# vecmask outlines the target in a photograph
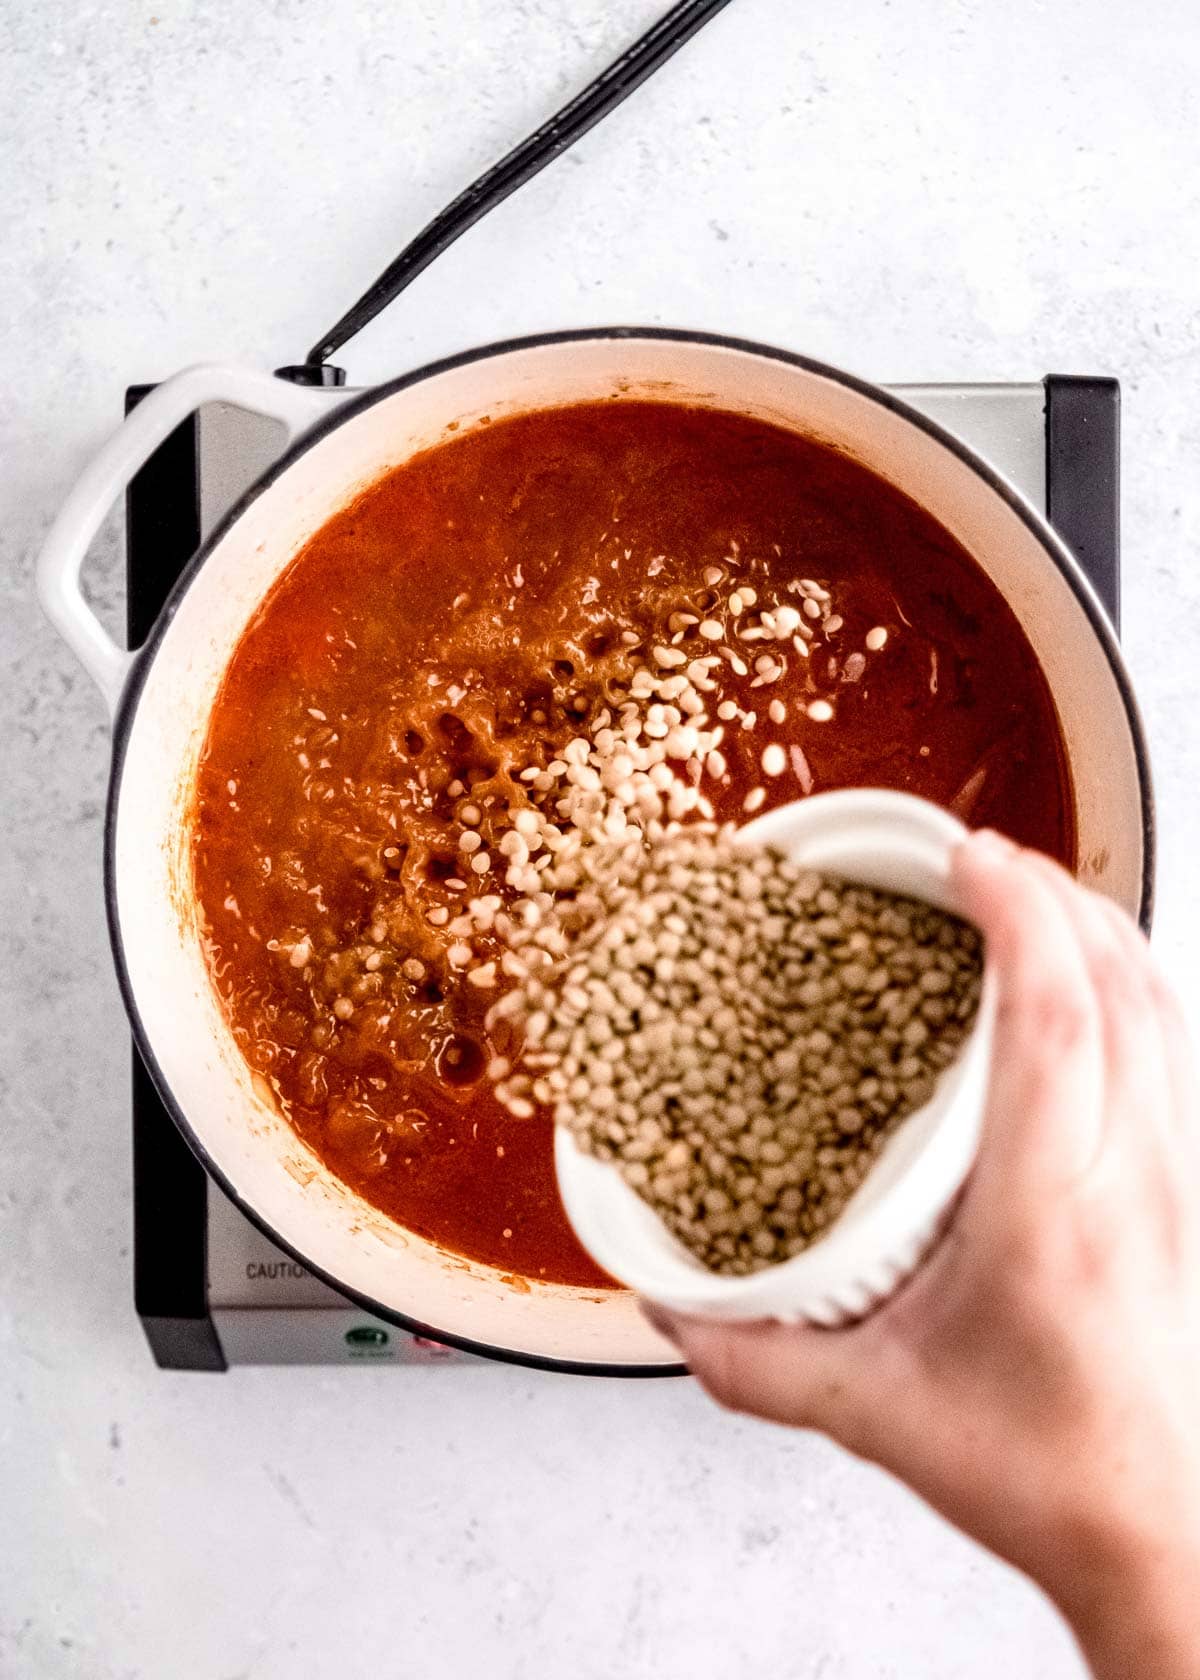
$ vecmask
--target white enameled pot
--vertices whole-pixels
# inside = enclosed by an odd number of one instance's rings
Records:
[[[185,820],[198,757],[222,676],[242,632],[276,579],[312,534],[365,486],[409,456],[486,419],[592,399],[674,401],[734,411],[822,439],[902,489],[950,531],[991,577],[1013,609],[1040,660],[1056,704],[1074,788],[1081,876],[1135,914],[1148,915],[1152,866],[1152,807],[1146,751],[1130,684],[1104,611],[1069,551],[1018,492],[957,440],[886,392],[806,359],[740,341],[648,329],[610,329],[548,335],[471,351],[351,398],[330,413],[330,398],[246,369],[199,366],[167,380],[142,401],[84,474],[48,535],[38,570],[45,610],[101,687],[115,718],[106,851],[109,917],[117,969],[137,1040],[166,1103],[205,1166],[247,1214],[305,1265],[372,1310],[450,1342],[530,1363],[620,1373],[676,1370],[673,1353],[646,1324],[629,1295],[522,1282],[442,1250],[388,1221],[327,1171],[271,1106],[237,1051],[207,974],[199,940]],[[80,567],[103,517],[140,465],[185,417],[209,402],[225,402],[275,418],[288,430],[290,448],[205,542],[175,587],[145,647],[128,653],[116,647],[89,609],[80,590]]]

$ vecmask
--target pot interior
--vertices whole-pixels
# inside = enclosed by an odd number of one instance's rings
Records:
[[[629,1295],[530,1282],[445,1252],[388,1220],[327,1171],[280,1116],[234,1044],[206,970],[191,890],[187,819],[196,764],[222,675],[239,637],[274,581],[312,534],[369,483],[413,454],[468,428],[530,409],[591,400],[661,400],[731,410],[819,438],[901,488],[949,530],[1005,594],[1041,663],[1058,710],[1074,792],[1080,875],[1132,911],[1139,909],[1143,874],[1143,774],[1134,726],[1110,656],[1085,604],[1090,592],[1052,560],[1037,523],[984,480],[971,462],[903,410],[830,374],[749,348],[692,340],[621,335],[533,343],[481,354],[370,398],[287,464],[213,543],[148,653],[143,685],[120,723],[111,885],[121,954],[141,1030],[175,1109],[225,1187],[306,1263],[385,1313],[399,1313],[452,1337],[521,1356],[622,1368],[673,1363],[674,1353],[645,1323]]]

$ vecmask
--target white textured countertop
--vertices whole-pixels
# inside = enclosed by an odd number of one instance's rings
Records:
[[[941,1525],[895,1485],[817,1440],[719,1416],[687,1383],[624,1385],[491,1368],[167,1375],[153,1369],[131,1304],[127,1038],[104,935],[99,859],[107,732],[99,698],[32,605],[30,554],[65,488],[119,413],[123,388],[200,358],[293,361],[432,212],[659,14],[666,0],[397,0],[396,4],[147,0],[0,0],[0,233],[2,647],[0,1013],[0,1670],[4,1680],[292,1680],[417,1675],[429,1680],[722,1676],[1065,1680],[1081,1672],[1067,1637],[1034,1591]],[[1185,962],[1200,933],[1194,870],[1200,844],[1200,483],[1200,133],[1195,122],[1200,29],[1189,1],[1026,0],[808,7],[791,0],[736,0],[656,81],[438,263],[343,359],[361,383],[479,341],[568,324],[631,320],[723,330],[798,348],[881,380],[1025,379],[1051,371],[1116,373],[1125,392],[1125,637],[1150,726],[1162,809],[1159,947],[1200,1014],[1200,987]],[[107,611],[120,601],[116,524],[89,573]]]

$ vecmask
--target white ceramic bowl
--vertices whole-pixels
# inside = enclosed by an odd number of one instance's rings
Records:
[[[985,961],[981,1003],[975,1023],[958,1058],[942,1075],[930,1102],[903,1121],[833,1227],[801,1255],[743,1278],[714,1275],[689,1253],[612,1166],[583,1154],[563,1127],[556,1134],[556,1163],[562,1200],[581,1242],[604,1268],[639,1294],[681,1311],[725,1320],[767,1318],[833,1325],[861,1316],[883,1300],[920,1264],[966,1177],[977,1149],[988,1080],[995,1004],[994,981]],[[950,856],[967,831],[953,816],[922,800],[886,790],[850,790],[811,797],[769,813],[739,831],[739,841],[775,847],[797,862],[867,885],[919,898],[953,912],[961,912],[951,888]]]

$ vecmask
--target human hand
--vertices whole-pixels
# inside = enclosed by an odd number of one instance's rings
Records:
[[[1200,1676],[1200,1113],[1182,1018],[1138,931],[1122,913],[1047,860],[987,833],[962,845],[954,865],[966,912],[983,931],[999,985],[993,1074],[979,1156],[949,1228],[932,1255],[896,1296],[859,1324],[834,1331],[769,1323],[726,1326],[646,1308],[654,1323],[677,1342],[694,1374],[721,1404],[786,1424],[816,1429],[895,1474],[956,1525],[1037,1580],[1069,1619],[1098,1676]]]

